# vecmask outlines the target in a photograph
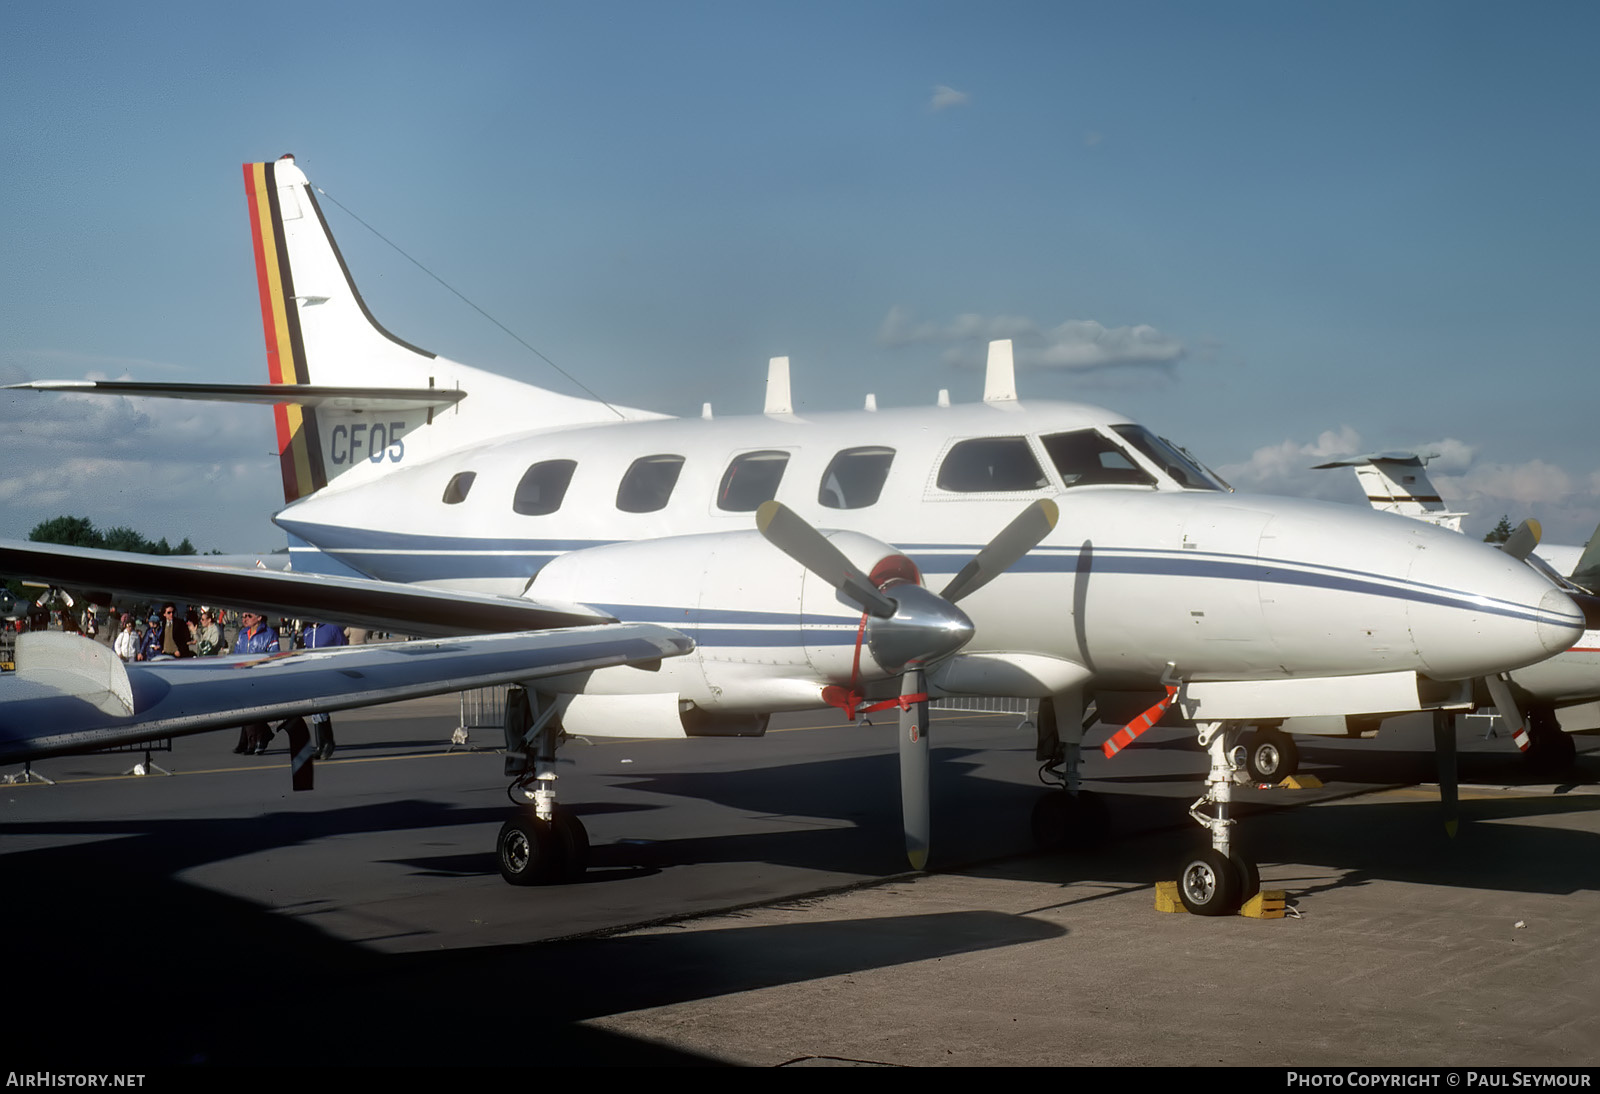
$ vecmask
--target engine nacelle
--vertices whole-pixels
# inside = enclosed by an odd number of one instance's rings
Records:
[[[695,653],[666,662],[658,672],[597,673],[576,687],[562,681],[554,691],[662,693],[670,688],[701,712],[804,710],[819,705],[823,686],[866,684],[896,675],[910,659],[930,660],[951,653],[971,637],[972,625],[960,611],[920,586],[915,567],[890,545],[855,532],[831,532],[831,540],[864,574],[876,574],[899,609],[888,619],[864,616],[860,608],[751,530],[613,544],[566,553],[546,566],[529,586],[529,596],[567,599],[594,606],[626,621],[652,621],[681,631],[696,641]]]

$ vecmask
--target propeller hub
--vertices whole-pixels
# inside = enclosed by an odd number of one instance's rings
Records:
[[[918,585],[903,584],[891,586],[887,594],[895,603],[894,614],[887,618],[870,618],[867,628],[867,646],[875,660],[887,671],[894,672],[911,663],[929,663],[956,652],[974,636],[975,626],[969,617],[953,603]]]

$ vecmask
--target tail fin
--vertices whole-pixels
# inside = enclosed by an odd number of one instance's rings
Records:
[[[1424,463],[1435,455],[1406,452],[1389,452],[1364,455],[1317,465],[1315,470],[1348,466],[1354,469],[1360,483],[1374,509],[1420,520],[1459,532],[1461,519],[1468,514],[1447,511],[1441,498],[1424,469]]]
[[[275,388],[296,389],[291,399],[274,405],[285,502],[309,495],[348,473],[352,484],[386,473],[399,464],[538,425],[562,425],[659,415],[561,395],[464,366],[407,343],[384,329],[366,309],[305,175],[288,155],[275,162],[244,165],[270,382]]]
[[[244,164],[270,381],[264,385],[132,381],[50,380],[5,386],[43,391],[265,404],[274,406],[285,502],[293,502],[334,483],[353,486],[408,464],[531,429],[665,417],[654,412],[568,396],[469,367],[415,347],[384,330],[369,313],[350,276],[309,183],[289,155],[277,162]]]

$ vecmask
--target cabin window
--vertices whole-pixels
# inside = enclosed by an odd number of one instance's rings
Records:
[[[458,504],[465,500],[475,480],[475,472],[467,471],[458,473],[451,478],[444,491],[442,499],[444,504]]]
[[[717,508],[732,512],[751,512],[775,496],[790,455],[783,451],[757,451],[740,455],[733,460],[722,478],[717,495]]]
[[[1007,492],[1030,491],[1048,486],[1048,481],[1024,437],[991,437],[961,441],[951,448],[940,467],[936,485],[941,489],[954,492]]]
[[[1042,436],[1042,443],[1066,486],[1114,484],[1156,486],[1156,480],[1111,439],[1095,430],[1086,430]]]
[[[840,451],[832,460],[823,474],[818,497],[819,505],[833,509],[858,509],[877,504],[895,454],[894,449],[883,447],[858,447]]]
[[[566,459],[543,461],[532,465],[521,478],[514,493],[513,508],[516,513],[524,515],[545,515],[555,512],[560,508],[576,466],[576,461]]]
[[[622,478],[616,497],[616,507],[621,511],[633,513],[655,512],[665,508],[678,480],[685,458],[681,456],[664,454],[641,457],[632,463]]]

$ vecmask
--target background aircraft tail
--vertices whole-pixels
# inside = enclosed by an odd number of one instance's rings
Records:
[[[1468,514],[1448,511],[1424,469],[1424,463],[1434,455],[1409,452],[1386,452],[1363,455],[1316,465],[1314,469],[1352,466],[1370,504],[1378,511],[1395,513],[1460,532],[1461,519]]]
[[[562,395],[465,366],[409,344],[384,329],[369,312],[349,273],[305,174],[288,155],[275,162],[244,165],[270,382],[280,399],[293,388],[292,398],[274,404],[285,502],[312,494],[339,479],[339,486],[358,484],[403,465],[509,433],[540,427],[654,417],[660,415]]]

